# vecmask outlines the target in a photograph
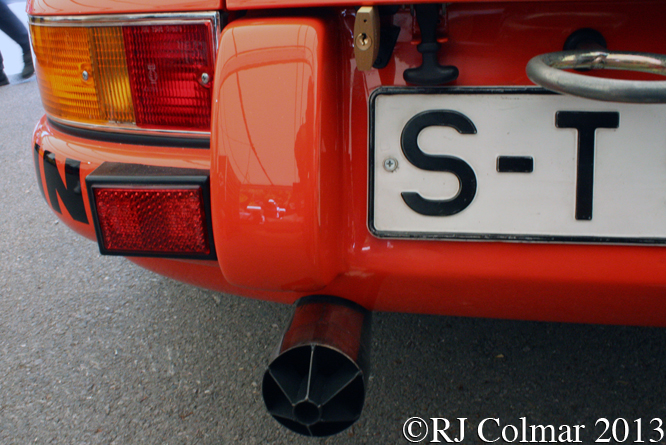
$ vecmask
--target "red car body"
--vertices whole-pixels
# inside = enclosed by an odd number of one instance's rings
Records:
[[[32,144],[38,181],[56,215],[76,232],[91,240],[97,240],[87,179],[103,162],[208,171],[210,193],[205,207],[211,223],[214,257],[198,259],[133,256],[129,259],[143,267],[172,278],[217,291],[290,304],[307,295],[324,294],[348,299],[370,310],[531,320],[666,326],[666,248],[659,245],[622,245],[598,243],[472,241],[378,238],[368,228],[369,188],[368,146],[370,95],[380,87],[408,87],[402,73],[421,64],[419,28],[407,2],[373,1],[366,5],[402,5],[394,15],[384,19],[401,30],[387,67],[360,72],[355,64],[354,23],[358,1],[248,0],[172,0],[124,2],[114,1],[30,0],[27,12],[34,18],[125,14],[129,24],[136,14],[184,13],[198,11],[220,12],[223,19],[216,51],[212,90],[209,149],[186,144],[142,144],[139,139],[109,138],[105,132],[77,132],[44,116],[35,127]],[[566,38],[578,29],[592,28],[604,35],[610,49],[666,54],[666,42],[658,37],[666,17],[665,1],[562,1],[508,2],[449,1],[438,29],[440,63],[456,66],[461,74],[449,87],[533,87],[525,72],[526,63],[534,56],[561,50]],[[86,217],[73,218],[71,200],[79,200]]]

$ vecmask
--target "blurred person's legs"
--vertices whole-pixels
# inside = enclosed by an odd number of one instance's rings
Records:
[[[4,71],[4,67],[2,55],[0,52],[0,86],[3,86],[9,84],[9,81]]]
[[[34,72],[34,67],[31,54],[29,38],[27,29],[6,4],[0,0],[0,29],[12,39],[21,47],[23,54],[24,68],[21,75],[24,78],[30,77]],[[4,67],[0,53],[0,86],[9,83],[4,72]]]

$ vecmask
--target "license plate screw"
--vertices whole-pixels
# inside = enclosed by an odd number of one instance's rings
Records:
[[[389,172],[393,172],[397,169],[398,165],[398,161],[394,158],[390,157],[386,159],[385,159],[383,163],[384,169]]]

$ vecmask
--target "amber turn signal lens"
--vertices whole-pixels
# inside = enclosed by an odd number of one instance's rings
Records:
[[[135,118],[128,73],[125,57],[125,52],[122,29],[117,27],[91,28],[92,38],[93,68],[98,87],[98,94],[100,109],[102,113],[102,118],[111,122],[134,122]]]
[[[31,29],[33,48],[35,53],[37,66],[37,78],[43,103],[47,113],[58,118],[89,123],[100,123],[106,120],[101,113],[99,99],[97,92],[91,50],[90,29],[71,27],[46,27],[32,25]]]
[[[37,66],[37,78],[43,103],[48,114],[61,119],[86,123],[131,123],[135,121],[121,29],[116,27],[93,28],[73,27],[53,27],[31,25],[31,31]]]

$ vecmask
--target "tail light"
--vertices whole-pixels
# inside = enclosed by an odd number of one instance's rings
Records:
[[[209,38],[210,30],[198,25],[166,26],[158,33],[159,28],[151,27],[127,27],[123,29],[132,93],[135,100],[135,117],[138,125],[147,125],[204,129],[210,129],[210,109],[211,97],[210,80],[214,70]]]
[[[220,16],[216,13],[194,13],[179,15],[157,16],[106,16],[62,18],[31,17],[31,35],[36,58],[37,78],[44,106],[50,117],[62,123],[108,130],[145,131],[185,133],[210,133],[211,93]]]

